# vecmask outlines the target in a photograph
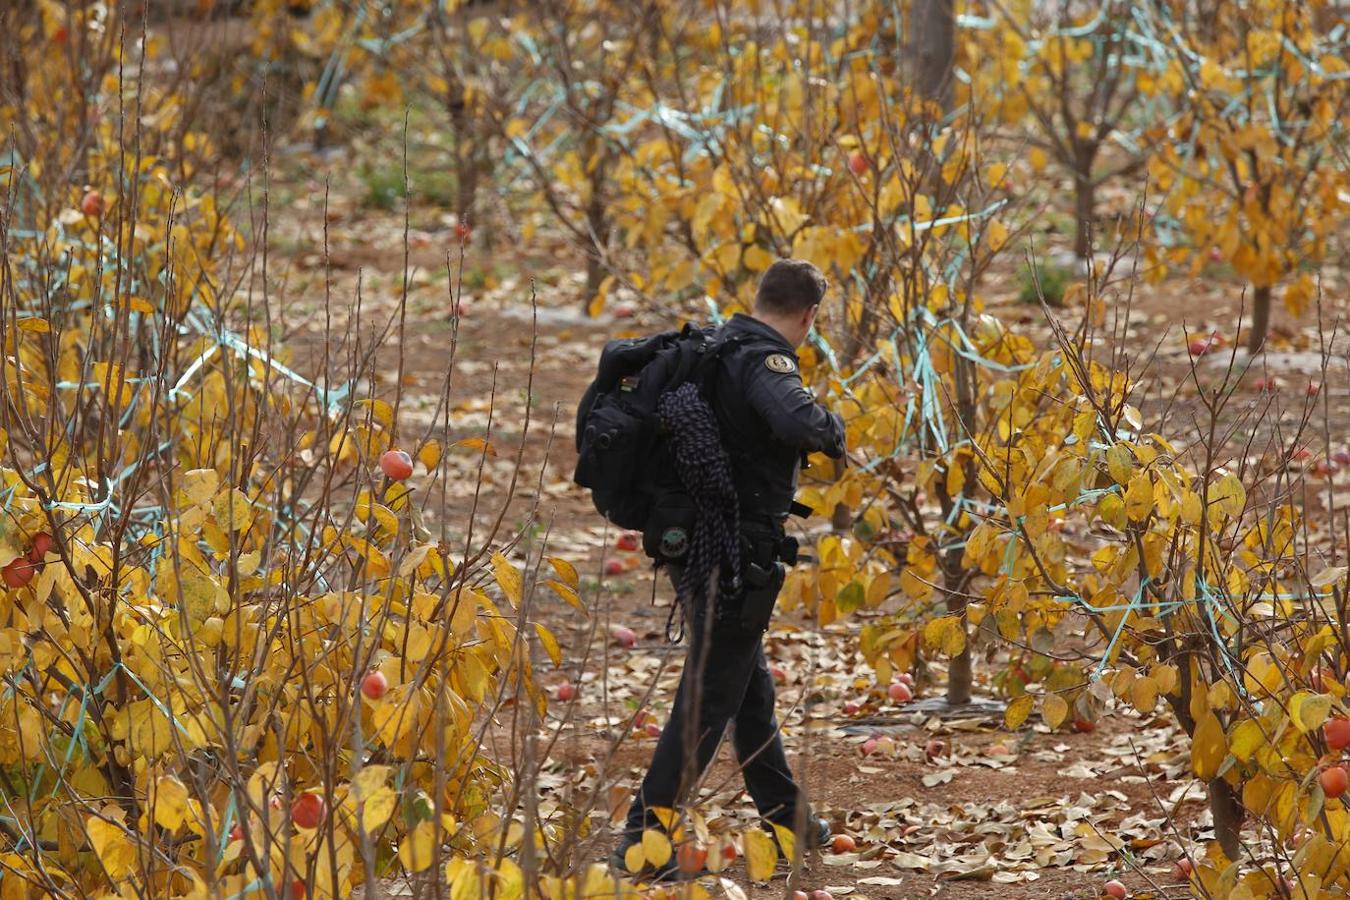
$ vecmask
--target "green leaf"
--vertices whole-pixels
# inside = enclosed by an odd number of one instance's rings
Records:
[[[846,585],[838,594],[836,598],[836,607],[841,614],[847,614],[855,611],[865,605],[865,592],[862,584],[855,580]]]

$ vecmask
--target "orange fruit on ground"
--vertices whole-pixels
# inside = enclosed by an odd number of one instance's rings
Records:
[[[834,854],[840,854],[856,850],[856,842],[853,837],[846,834],[839,834],[834,836],[831,847]]]

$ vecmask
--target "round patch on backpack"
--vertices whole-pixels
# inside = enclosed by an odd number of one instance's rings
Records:
[[[776,373],[785,374],[795,371],[796,366],[789,356],[782,354],[772,354],[765,358],[765,366],[770,370]]]

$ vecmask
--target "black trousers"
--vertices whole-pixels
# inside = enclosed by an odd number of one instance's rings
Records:
[[[658,740],[650,768],[630,808],[625,829],[628,836],[637,836],[645,828],[658,826],[651,808],[674,808],[681,803],[712,761],[728,724],[733,725],[734,747],[747,789],[761,817],[769,822],[795,828],[798,803],[805,805],[805,796],[792,777],[774,712],[775,687],[763,650],[762,635],[747,635],[709,626],[704,617],[685,605],[689,646],[685,665],[668,722]],[[672,580],[678,583],[679,569],[671,569]]]

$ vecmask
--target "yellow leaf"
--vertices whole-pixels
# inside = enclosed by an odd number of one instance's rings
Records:
[[[479,594],[475,591],[464,592],[460,591],[456,596],[451,607],[451,614],[450,627],[455,636],[462,639],[468,636],[476,620],[479,606]]]
[[[1194,492],[1188,490],[1183,493],[1181,504],[1181,519],[1185,524],[1198,525],[1203,511],[1203,506],[1200,496]]]
[[[452,443],[450,447],[467,449],[483,453],[491,457],[496,457],[497,453],[494,447],[485,438],[475,436],[461,439]]]
[[[1106,452],[1106,460],[1109,474],[1118,484],[1125,485],[1130,481],[1134,467],[1134,460],[1129,448],[1121,444],[1115,444]]]
[[[1010,702],[1005,712],[1005,727],[1010,730],[1016,730],[1026,721],[1034,705],[1034,697],[1029,694],[1023,694]]]
[[[397,570],[399,577],[405,578],[419,569],[426,560],[428,556],[435,548],[436,544],[428,542],[414,548],[401,560]]]
[[[545,651],[555,666],[561,665],[561,649],[557,640],[550,630],[541,623],[535,622],[534,626]]]
[[[743,836],[747,876],[753,882],[767,882],[772,878],[778,858],[777,847],[769,834],[757,828],[751,828]]]
[[[677,810],[667,807],[649,807],[648,812],[655,817],[660,824],[669,833],[675,832],[680,814]]]
[[[215,500],[214,509],[214,515],[219,526],[231,531],[238,531],[245,530],[251,523],[251,504],[247,496],[237,488],[233,488],[228,491],[220,494]]]
[[[746,269],[752,272],[760,272],[768,268],[774,261],[773,255],[757,245],[752,245],[746,248],[742,256],[742,262]]]
[[[1131,687],[1132,693],[1132,702],[1136,709],[1142,713],[1148,714],[1155,708],[1158,694],[1158,684],[1156,680],[1148,676],[1140,676],[1133,683]]]
[[[416,826],[410,834],[400,843],[398,853],[399,859],[407,870],[413,872],[422,871],[432,864],[436,829],[436,823],[432,821],[424,821]]]
[[[256,550],[240,554],[237,561],[237,570],[239,575],[243,577],[247,577],[252,575],[257,572],[261,559],[261,552]]]
[[[1056,729],[1066,720],[1069,710],[1067,702],[1057,694],[1048,694],[1044,700],[1041,712],[1042,718],[1051,729]]]
[[[1251,760],[1257,751],[1268,742],[1258,722],[1252,719],[1244,719],[1234,728],[1231,738],[1230,747],[1231,751],[1238,760],[1245,763]]]
[[[430,651],[433,643],[434,636],[428,629],[416,622],[410,622],[407,626],[407,637],[404,652],[404,658],[410,662],[418,662],[425,658]]]
[[[924,626],[924,642],[930,648],[951,656],[959,655],[965,647],[966,638],[961,618],[957,616],[945,616],[931,621]]]
[[[344,429],[332,435],[329,444],[329,452],[336,462],[346,464],[356,463],[358,457],[358,453],[356,441],[349,429]]]
[[[487,895],[486,887],[482,885],[474,863],[460,856],[455,856],[446,864],[446,882],[450,887],[449,900],[478,900]]]
[[[551,579],[543,583],[560,596],[564,601],[584,614],[585,610],[578,593],[575,589],[557,580]]]
[[[154,797],[154,820],[158,825],[171,831],[178,829],[183,823],[187,811],[188,791],[184,784],[175,776],[167,775],[157,779]]]
[[[1179,672],[1176,667],[1171,665],[1155,665],[1150,670],[1151,677],[1157,679],[1159,690],[1162,694],[1171,694],[1177,689]]]
[[[184,473],[179,489],[180,507],[198,506],[205,507],[217,493],[219,482],[219,475],[215,469],[195,469]]]
[[[397,806],[398,800],[398,794],[391,788],[386,786],[380,788],[372,795],[364,801],[361,814],[361,826],[367,834],[375,832],[389,820]]]
[[[514,900],[525,896],[525,883],[524,874],[519,865],[509,858],[504,858],[497,863],[497,873],[498,885],[494,895],[497,900]]]
[[[493,553],[492,558],[494,577],[506,597],[513,605],[518,606],[522,599],[523,581],[521,573],[508,561],[504,555],[498,551]]]
[[[642,834],[641,844],[643,856],[647,863],[654,867],[659,868],[665,865],[670,859],[672,855],[672,848],[669,840],[665,834],[655,829],[647,829]]]
[[[986,238],[989,248],[993,251],[997,251],[1001,249],[1006,245],[1009,235],[1009,229],[1002,221],[994,220],[988,226],[986,232]]]
[[[392,406],[386,401],[378,399],[363,399],[354,404],[354,413],[364,416],[364,410],[368,410],[372,420],[386,429],[392,428],[394,415]]]
[[[1126,513],[1131,522],[1141,522],[1148,517],[1154,507],[1153,485],[1149,475],[1144,472],[1140,472],[1131,478],[1124,499]]]
[[[1219,768],[1227,752],[1227,744],[1222,725],[1213,712],[1207,711],[1199,717],[1196,729],[1192,739],[1192,765],[1195,775],[1202,780],[1208,781],[1216,777]]]
[[[1098,514],[1105,523],[1115,528],[1122,529],[1126,526],[1126,505],[1118,493],[1106,493],[1098,503]]]
[[[708,849],[705,866],[708,872],[715,874],[720,873],[729,867],[731,861],[726,856],[728,848],[732,848],[732,853],[736,853],[732,837],[727,835],[714,838]]]
[[[384,786],[391,771],[391,767],[386,765],[369,765],[362,768],[360,772],[352,779],[350,786],[350,792],[353,799],[359,802],[368,799]]]
[[[130,873],[135,865],[137,857],[136,846],[120,826],[93,815],[86,818],[86,832],[98,858],[110,878],[119,879]]]
[[[643,845],[640,841],[629,846],[625,852],[624,860],[625,866],[630,873],[636,873],[642,870],[645,864],[645,857]]]
[[[610,275],[605,278],[599,286],[596,292],[587,304],[587,313],[589,317],[594,318],[598,317],[603,310],[608,296],[608,293],[615,280],[614,276]]]
[[[579,576],[577,571],[573,565],[568,561],[558,557],[548,557],[547,560],[562,581],[573,589],[579,588]]]
[[[417,455],[418,459],[428,471],[432,471],[436,469],[439,464],[442,454],[442,448],[440,443],[434,440],[430,440],[419,449]]]
[[[796,858],[796,840],[794,832],[789,828],[775,822],[772,827],[778,839],[778,844],[782,851],[783,859],[793,862]]]
[[[779,227],[781,234],[790,237],[810,218],[802,212],[796,199],[789,197],[775,197],[769,202],[773,220]]]
[[[1210,487],[1209,498],[1211,503],[1216,506],[1224,513],[1230,516],[1239,516],[1246,505],[1246,495],[1245,490],[1239,478],[1234,473],[1227,473]]]
[[[1316,694],[1300,691],[1291,698],[1289,705],[1290,717],[1300,732],[1306,734],[1320,728],[1326,720],[1331,710],[1332,698],[1325,694]]]

